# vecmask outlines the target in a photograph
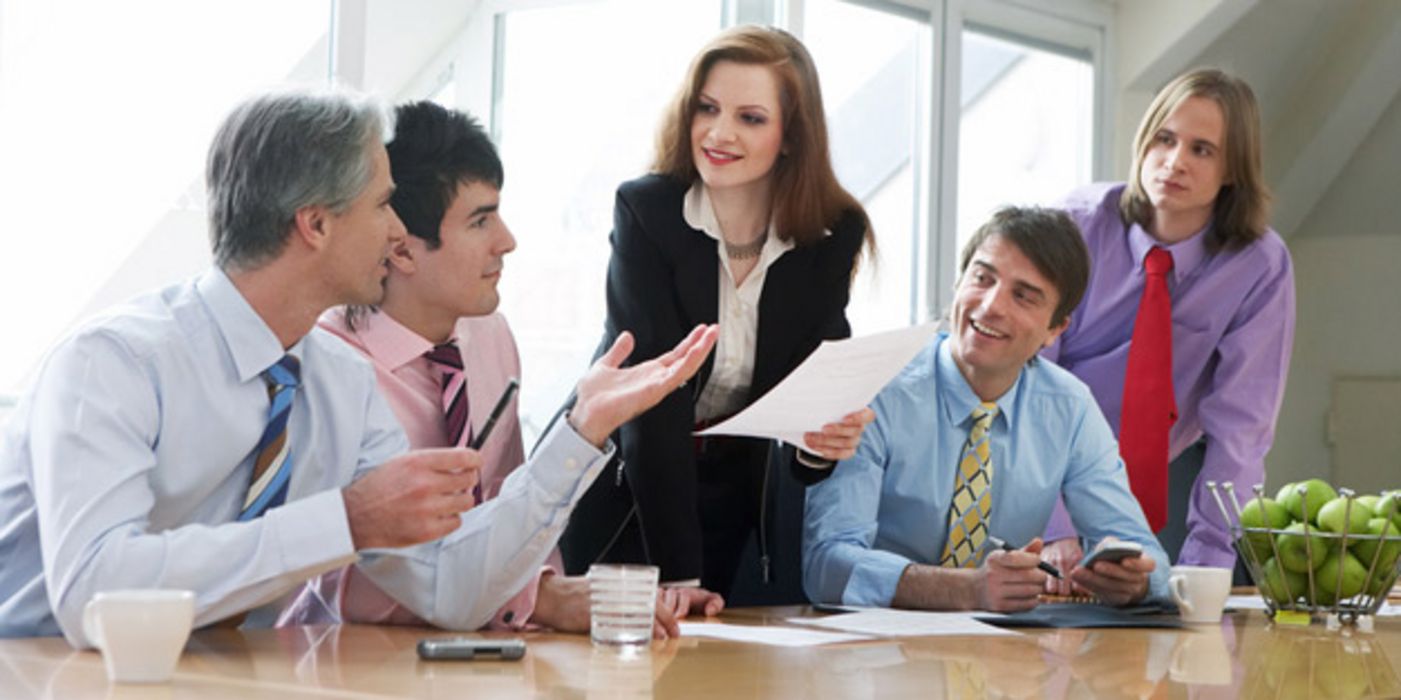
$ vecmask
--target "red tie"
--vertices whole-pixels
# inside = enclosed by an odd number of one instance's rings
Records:
[[[1119,437],[1121,454],[1126,463],[1132,491],[1142,506],[1151,529],[1156,532],[1166,524],[1168,491],[1168,434],[1177,417],[1172,376],[1171,302],[1166,276],[1173,266],[1172,254],[1161,247],[1153,247],[1144,259],[1145,284],[1135,322],[1128,358],[1122,405]]]

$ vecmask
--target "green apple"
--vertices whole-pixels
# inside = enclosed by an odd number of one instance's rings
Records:
[[[1305,535],[1305,523],[1294,523],[1285,528],[1285,531],[1276,537],[1276,545],[1278,549],[1280,562],[1284,568],[1294,572],[1303,573],[1320,566],[1325,560],[1331,546],[1327,538],[1314,534]]]
[[[1277,494],[1277,499],[1288,511],[1295,520],[1314,522],[1318,512],[1324,504],[1336,498],[1338,494],[1328,483],[1320,479],[1315,478],[1294,484],[1287,485]],[[1303,498],[1299,492],[1299,487],[1303,487],[1307,494],[1307,499]],[[1308,507],[1308,512],[1304,513],[1304,504],[1306,500]]]
[[[1373,507],[1374,514],[1379,517],[1390,517],[1397,528],[1401,529],[1401,491],[1389,491],[1383,493]]]
[[[1369,507],[1355,499],[1350,502],[1346,497],[1337,497],[1324,504],[1317,513],[1316,521],[1321,530],[1340,534],[1346,530],[1350,534],[1363,534],[1367,532],[1368,522],[1374,517]]]
[[[1381,540],[1357,539],[1351,546],[1352,551],[1364,566],[1370,567],[1380,548],[1381,554],[1377,564],[1378,575],[1387,575],[1401,556],[1401,531],[1386,518],[1376,517],[1369,521],[1367,534],[1388,537],[1384,545]]]
[[[1385,572],[1379,568],[1368,585],[1367,594],[1378,597],[1385,597],[1391,587],[1395,582],[1390,574],[1393,572]]]
[[[1280,487],[1276,494],[1275,499],[1278,502],[1282,504],[1284,503],[1288,494],[1296,490],[1299,482],[1290,482]]]
[[[1345,551],[1331,554],[1314,574],[1315,579],[1314,583],[1320,604],[1330,605],[1337,601],[1350,598],[1361,592],[1367,575],[1367,569],[1352,555]],[[1341,579],[1338,577],[1341,569]]]
[[[1355,502],[1360,503],[1368,507],[1369,512],[1373,513],[1373,517],[1377,517],[1376,506],[1381,497],[1380,495],[1368,494],[1355,497]]]
[[[1240,512],[1240,523],[1243,528],[1257,528],[1282,529],[1288,525],[1290,520],[1288,512],[1280,503],[1268,498],[1256,498],[1249,501]],[[1261,560],[1273,557],[1273,551],[1270,541],[1272,534],[1261,532],[1246,532],[1245,539],[1252,548],[1255,559]]]
[[[1262,592],[1272,600],[1281,605],[1288,605],[1298,598],[1307,594],[1308,584],[1306,574],[1289,571],[1278,565],[1275,559],[1271,558],[1266,562],[1264,577],[1260,587]]]

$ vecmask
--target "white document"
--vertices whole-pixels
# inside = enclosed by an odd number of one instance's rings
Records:
[[[696,434],[701,435],[736,435],[779,439],[797,446],[803,445],[803,433],[821,430],[822,426],[868,405],[883,387],[895,377],[929,341],[937,330],[937,324],[930,324],[837,341],[825,341],[798,367],[776,386],[739,414]]]
[[[683,636],[703,637],[776,646],[798,647],[855,641],[864,641],[871,638],[863,635],[769,626],[750,626],[703,622],[682,622],[678,625]]]
[[[885,609],[881,608],[821,617],[788,618],[788,622],[851,633],[884,637],[917,636],[1016,636],[1021,633],[987,624],[973,618],[993,616],[997,613],[979,612],[934,612]]]

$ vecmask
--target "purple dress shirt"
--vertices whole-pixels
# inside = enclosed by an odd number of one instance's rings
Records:
[[[1169,434],[1169,457],[1174,458],[1205,435],[1208,442],[1203,464],[1189,499],[1187,534],[1177,563],[1233,567],[1235,557],[1227,528],[1204,482],[1235,482],[1239,498],[1249,495],[1251,485],[1264,482],[1264,458],[1270,448],[1286,380],[1294,332],[1295,304],[1291,260],[1284,242],[1272,228],[1260,239],[1237,251],[1207,252],[1204,231],[1167,248],[1175,262],[1167,283],[1172,298],[1173,380],[1179,417]],[[1073,191],[1061,205],[1080,226],[1092,260],[1089,286],[1065,333],[1041,354],[1069,370],[1088,385],[1117,437],[1129,344],[1144,283],[1143,259],[1157,241],[1137,224],[1125,226],[1117,206],[1125,184],[1100,183]],[[1058,507],[1047,530],[1048,542],[1075,534],[1062,507]]]

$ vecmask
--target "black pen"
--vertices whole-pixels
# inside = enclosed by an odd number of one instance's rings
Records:
[[[509,403],[511,398],[518,388],[519,383],[517,378],[512,377],[492,410],[480,433],[476,434],[471,441],[469,447],[474,450],[479,450],[489,436],[494,426]],[[477,504],[482,503],[482,486],[480,481],[472,488],[472,494]]]
[[[474,436],[469,446],[472,450],[479,450],[489,436],[494,426],[506,408],[519,386],[518,380],[512,376],[492,410],[480,433]]]
[[[1037,568],[1059,580],[1064,580],[1062,573],[1054,566],[1045,561],[1038,561]],[[988,536],[987,541],[994,547],[1009,552],[1018,550],[1008,543],[996,537]]]

